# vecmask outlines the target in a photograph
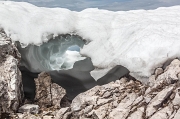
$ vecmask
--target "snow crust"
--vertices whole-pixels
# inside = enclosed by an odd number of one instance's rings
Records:
[[[103,76],[116,65],[121,65],[129,69],[131,75],[140,80],[151,75],[156,66],[162,66],[165,61],[176,57],[180,58],[180,6],[175,6],[167,8],[159,8],[155,10],[138,10],[113,12],[111,11],[95,9],[86,9],[80,12],[76,12],[60,8],[40,8],[27,3],[21,2],[0,1],[0,25],[11,38],[14,41],[19,41],[22,45],[26,46],[29,44],[39,45],[49,40],[51,35],[54,37],[61,34],[74,34],[80,36],[87,41],[88,44],[84,45],[83,49],[81,49],[80,53],[91,58],[96,69],[91,72],[92,76],[97,79]]]

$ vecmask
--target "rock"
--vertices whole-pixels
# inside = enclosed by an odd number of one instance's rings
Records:
[[[111,111],[109,117],[113,119],[126,119],[131,109],[131,106],[137,97],[138,96],[134,93],[130,93],[132,94],[128,94],[127,97],[124,98],[115,109],[112,110],[112,113]]]
[[[101,106],[97,109],[92,110],[91,114],[92,112],[92,116],[93,115],[99,119],[104,119],[108,113],[109,105],[110,104],[106,104],[102,106]]]
[[[175,105],[180,106],[180,88],[178,88],[177,90],[176,88],[176,93],[174,98],[172,102],[174,106]]]
[[[180,110],[179,108],[173,119],[180,119]]]
[[[163,73],[163,69],[161,68],[157,68],[155,71],[155,76],[157,77],[159,75]]]
[[[30,104],[26,104],[22,106],[21,106],[18,111],[18,112],[23,113],[27,113],[38,114],[39,110],[39,106],[38,105]]]
[[[70,111],[70,108],[68,107],[64,108],[61,108],[57,113],[55,117],[55,119],[63,119],[64,114],[69,111]]]
[[[15,46],[11,41],[11,39],[7,37],[5,33],[2,32],[2,29],[0,32],[0,91],[0,116],[2,112],[3,113],[11,113],[17,111],[20,104],[21,104],[23,97],[22,81],[21,77],[21,73],[17,65],[18,65],[20,57],[20,55]]]
[[[173,111],[172,106],[170,105],[166,107],[165,107],[154,114],[150,119],[168,119],[171,115]]]
[[[16,119],[43,119],[41,117],[33,115],[33,114],[28,113],[22,114],[18,113]]]
[[[80,94],[76,97],[75,98],[72,102],[71,107],[72,110],[74,111],[78,111],[85,107],[86,106],[91,105],[95,105],[97,101],[98,96],[90,96],[85,93],[81,93],[83,94]],[[87,104],[89,105],[86,105]]]
[[[147,107],[146,111],[146,115],[147,117],[151,116],[155,111],[156,113],[156,109],[157,111],[163,102],[164,101],[169,97],[173,90],[173,86],[171,86],[169,87],[165,89],[164,89],[155,96],[150,102]]]
[[[143,114],[145,109],[143,108],[145,107],[141,107],[136,109],[138,110],[136,111],[130,115],[127,119],[143,119]]]
[[[53,119],[56,115],[57,111],[60,107],[60,104],[62,97],[66,104],[66,98],[63,98],[66,93],[66,92],[63,88],[56,84],[51,82],[51,78],[49,74],[44,72],[42,72],[42,74],[41,72],[36,80],[35,78],[36,87],[36,91],[35,104],[26,104],[19,108],[18,112],[23,113],[21,114],[17,114],[17,117],[16,114],[12,114],[11,118],[12,117],[15,117],[21,119]],[[63,118],[65,119],[70,116],[70,114],[72,113],[68,112],[70,108],[69,108],[63,112],[64,107],[62,110],[58,111],[59,113],[60,114],[62,113],[59,111],[62,111]],[[60,116],[59,114],[60,118],[61,116],[61,114]],[[58,118],[58,114],[57,116]]]
[[[162,68],[157,68],[154,75],[149,78],[149,84],[143,84],[136,80],[132,80],[125,78],[101,86],[97,86],[85,92],[80,94],[76,97],[74,99],[71,104],[70,108],[62,108],[60,112],[57,112],[59,119],[66,119],[67,117],[70,119],[147,119],[145,118],[152,119],[180,119],[180,106],[179,102],[180,98],[179,88],[180,84],[180,80],[178,78],[178,74],[180,74],[180,61],[176,59],[168,66],[163,71]]]
[[[52,116],[43,116],[43,119],[52,119],[54,117]]]
[[[53,106],[55,108],[60,108],[60,104],[61,100],[65,95],[66,93],[65,89],[64,89],[58,85],[54,83],[51,82],[51,78],[49,74],[44,72],[43,72],[38,75],[38,78],[35,79],[36,89],[36,94],[35,99],[37,103],[35,104],[38,104],[42,109],[42,107],[46,107]]]
[[[52,83],[51,86],[51,94],[52,100],[51,98],[52,102],[52,106],[55,108],[60,108],[60,104],[62,99],[65,95],[66,93],[65,89],[64,89],[57,84],[56,83]]]
[[[103,105],[112,101],[114,99],[109,98],[111,99],[98,99],[97,104],[97,106],[99,106]]]

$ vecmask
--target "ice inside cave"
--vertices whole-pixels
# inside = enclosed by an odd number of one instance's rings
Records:
[[[27,47],[23,48],[22,49],[20,45],[18,45],[19,50],[22,56],[21,64],[27,68],[32,72],[53,71],[51,70],[60,70],[65,69],[63,70],[72,69],[75,62],[80,60],[84,60],[85,58],[86,57],[82,57],[79,53],[79,49],[84,45],[84,41],[79,37],[74,35],[60,35],[62,36],[58,36],[52,39],[48,42],[44,43],[43,44],[39,46],[34,45],[30,45]]]

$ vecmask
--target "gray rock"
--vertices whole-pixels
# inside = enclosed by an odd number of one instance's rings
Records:
[[[180,119],[180,108],[175,115],[173,119]]]
[[[52,119],[54,117],[52,116],[43,116],[43,119]]]
[[[43,119],[41,117],[33,115],[34,114],[27,113],[23,113],[25,114],[18,113],[16,119]]]
[[[175,96],[172,102],[174,106],[175,105],[180,106],[180,88],[177,88],[175,92]]]
[[[65,89],[64,89],[60,86],[56,84],[51,82],[51,78],[49,74],[44,72],[43,72],[38,75],[38,78],[35,79],[36,89],[36,94],[35,99],[37,103],[41,108],[44,107],[53,106],[55,108],[60,108],[60,104],[61,100],[65,95],[66,93]]]
[[[70,112],[70,108],[68,107],[64,108],[61,108],[57,113],[55,117],[55,119],[63,119],[64,114],[68,112],[69,110]]]
[[[167,106],[160,110],[155,113],[150,119],[167,119],[172,115],[173,111],[172,106],[170,105],[168,106]]]
[[[62,119],[66,119],[65,118],[67,114],[69,119],[147,119],[145,118],[152,119],[180,119],[180,106],[179,102],[180,98],[179,88],[180,84],[180,81],[177,74],[180,74],[180,61],[176,59],[169,64],[164,71],[160,68],[156,69],[155,74],[150,77],[147,85],[135,80],[134,81],[126,78],[121,79],[102,86],[97,86],[85,92],[80,94],[73,100],[70,108],[62,113],[56,113],[61,115]]]
[[[127,97],[126,97],[121,101],[117,107],[118,108],[113,109],[112,112],[111,111],[109,117],[115,119],[126,119],[127,118],[129,113],[130,113],[132,107],[131,106],[137,97],[138,96],[134,93],[130,93],[132,94],[128,94]]]
[[[136,111],[130,115],[127,119],[145,119],[143,118],[144,110],[145,110],[144,107],[137,108],[137,111]]]
[[[164,101],[169,97],[173,90],[173,86],[169,86],[171,87],[168,87],[164,89],[155,96],[150,102],[147,107],[146,112],[146,116],[148,117],[152,115],[153,113],[157,111],[162,104],[163,102]]]
[[[22,84],[21,73],[17,66],[19,62],[20,56],[20,55],[15,46],[11,41],[11,39],[7,37],[5,33],[2,32],[2,29],[0,32],[0,91],[0,112],[3,113],[13,113],[11,112],[17,111],[19,106],[22,101],[23,95]]]
[[[60,104],[62,99],[65,95],[66,93],[65,89],[61,87],[57,84],[56,83],[52,83],[51,86],[51,96],[52,104],[54,108],[60,108]]]
[[[18,111],[18,112],[23,113],[29,113],[34,114],[38,114],[39,110],[39,106],[38,105],[30,104],[26,104],[22,106],[21,106]]]
[[[93,116],[97,117],[99,119],[104,119],[108,113],[109,105],[110,104],[106,104],[102,106],[101,106],[97,109],[92,110],[92,112],[91,112]]]

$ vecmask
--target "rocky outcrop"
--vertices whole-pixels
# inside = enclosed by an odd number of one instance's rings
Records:
[[[38,75],[38,78],[35,79],[36,89],[35,102],[36,100],[37,104],[42,108],[45,107],[45,108],[53,106],[53,108],[58,108],[56,109],[60,108],[60,104],[61,100],[65,95],[66,93],[65,89],[64,89],[60,86],[58,84],[52,83],[50,75],[47,73],[43,72]]]
[[[20,107],[18,111],[20,113],[13,114],[10,116],[14,119],[16,118],[21,119],[52,119],[55,117],[56,113],[60,108],[61,101],[62,103],[63,101],[63,106],[66,105],[67,101],[64,97],[66,93],[65,89],[64,89],[60,86],[52,82],[51,78],[49,74],[45,72],[43,72],[38,75],[38,78],[35,78],[36,90],[35,100],[35,104],[26,104]]]
[[[2,112],[3,113],[10,113],[16,111],[17,111],[18,108],[21,102],[23,97],[22,88],[21,72],[20,71],[18,68],[18,64],[20,57],[20,55],[15,46],[2,30],[0,30],[0,116]]]
[[[154,75],[149,78],[149,85],[144,85],[140,82],[136,80],[130,80],[127,78],[123,78],[114,82],[101,86],[97,86],[85,92],[78,95],[72,102],[71,106],[66,108],[61,108],[56,115],[56,119],[114,119],[180,119],[180,80],[179,82],[180,76],[180,61],[176,59],[164,70],[160,68],[157,68]]]

